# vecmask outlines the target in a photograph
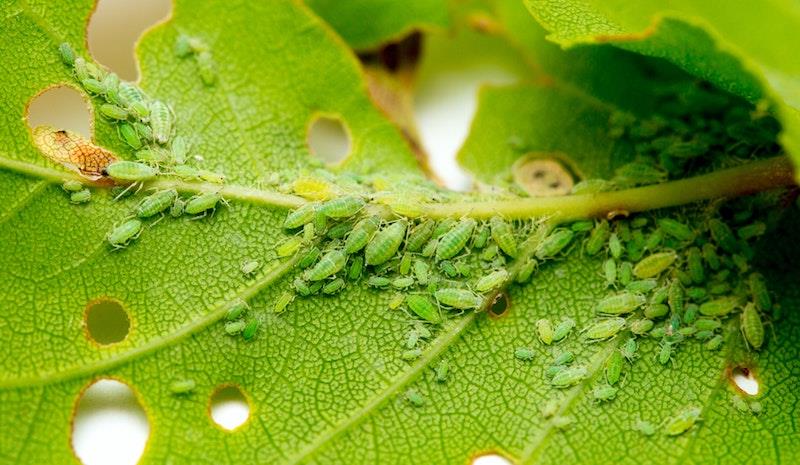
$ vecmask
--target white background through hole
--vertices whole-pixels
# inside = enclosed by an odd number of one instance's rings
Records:
[[[313,120],[309,128],[308,137],[308,143],[311,153],[327,164],[335,164],[342,161],[350,152],[350,139],[348,134],[344,127],[344,123],[337,119],[321,116]]]
[[[752,373],[748,373],[748,376],[745,376],[742,372],[738,372],[734,374],[733,380],[735,384],[743,391],[749,395],[757,395],[759,391],[759,384],[757,380],[753,376],[752,378]]]
[[[471,465],[512,465],[510,461],[504,457],[496,454],[488,454],[477,457],[472,461]]]
[[[28,124],[31,129],[41,125],[48,125],[61,129],[65,129],[75,132],[88,138],[90,131],[90,115],[87,103],[76,89],[61,86],[48,89],[33,99],[28,108]]]
[[[243,424],[249,418],[249,407],[242,393],[235,387],[230,386],[221,389],[213,395],[211,402],[211,416],[215,423],[227,430],[232,430]]]

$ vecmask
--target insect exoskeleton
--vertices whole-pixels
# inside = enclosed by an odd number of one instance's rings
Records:
[[[332,250],[323,255],[322,257],[313,267],[306,271],[305,275],[305,279],[311,281],[319,281],[329,277],[340,271],[345,265],[347,261],[347,256],[342,250]]]
[[[87,189],[82,189],[76,192],[72,192],[70,195],[70,202],[74,204],[81,204],[89,202],[91,198],[91,192]]]
[[[748,279],[748,283],[752,298],[758,310],[766,312],[772,310],[772,303],[770,295],[763,276],[759,273],[752,273]]]
[[[740,298],[736,296],[728,296],[724,297],[721,297],[714,300],[708,301],[700,305],[699,310],[700,314],[707,316],[718,317],[727,315],[740,306],[742,302]]]
[[[510,224],[500,216],[495,216],[490,219],[490,226],[492,238],[502,251],[507,255],[513,258],[517,256],[518,249],[512,225]]]
[[[191,379],[182,379],[174,381],[170,384],[170,392],[175,395],[187,394],[193,391],[196,387],[196,382]]]
[[[755,304],[751,302],[746,304],[740,318],[740,328],[749,346],[757,350],[763,345],[765,332],[761,316]]]
[[[621,317],[616,317],[614,318],[607,318],[599,321],[584,329],[583,332],[585,337],[590,340],[603,340],[612,338],[624,328],[626,324],[626,320]]]
[[[174,218],[178,218],[184,213],[185,209],[186,202],[180,198],[176,198],[173,204],[170,208],[170,215]]]
[[[341,278],[337,278],[324,284],[322,291],[323,294],[330,295],[335,294],[341,291],[345,286],[345,281]]]
[[[539,340],[543,343],[548,345],[552,344],[554,337],[554,332],[551,321],[547,319],[543,318],[536,321],[536,327]]]
[[[588,376],[588,370],[583,366],[576,366],[572,367],[566,367],[554,375],[550,382],[555,387],[560,388],[564,388],[572,386],[580,382]]]
[[[313,203],[306,203],[297,209],[290,212],[284,222],[283,227],[287,229],[295,229],[313,221],[316,212],[317,204]]]
[[[436,259],[439,260],[449,259],[455,256],[465,247],[471,236],[476,226],[477,222],[471,218],[463,218],[449,231],[440,237],[436,251]]]
[[[509,274],[505,269],[499,269],[479,279],[475,285],[475,289],[479,292],[486,292],[499,287],[508,280]]]
[[[354,196],[344,196],[324,202],[318,209],[319,212],[330,218],[348,218],[356,214],[366,205],[362,198]]]
[[[217,192],[207,192],[205,193],[197,194],[189,199],[186,204],[184,210],[187,214],[194,215],[202,213],[205,215],[209,210],[214,210],[219,202],[225,202],[221,195]]]
[[[154,179],[159,174],[158,169],[144,163],[124,160],[114,162],[105,167],[103,173],[110,178],[116,181],[135,182],[141,182]]]
[[[514,350],[514,355],[516,359],[523,361],[529,361],[534,360],[535,354],[533,350],[527,347],[520,347]]]
[[[365,256],[365,263],[368,265],[379,265],[384,263],[393,257],[397,252],[405,237],[407,225],[407,221],[403,220],[399,220],[392,223],[385,228],[376,233],[370,242],[366,245]]]
[[[447,359],[442,359],[437,365],[434,369],[436,377],[436,381],[440,383],[446,383],[449,372],[449,363]]]
[[[410,230],[406,243],[405,249],[410,252],[417,252],[421,250],[430,239],[436,226],[435,220],[427,219]]]
[[[149,106],[150,112],[150,124],[153,132],[153,136],[156,141],[161,144],[166,144],[169,140],[172,134],[172,111],[165,103],[156,100],[151,102]]]
[[[575,326],[575,320],[571,318],[567,317],[559,322],[555,327],[553,333],[553,341],[558,342],[565,338],[572,330]]]
[[[242,331],[242,336],[245,341],[249,341],[254,338],[261,324],[260,320],[256,318],[248,321]]]
[[[358,221],[348,235],[345,244],[345,252],[348,254],[353,254],[359,251],[365,247],[375,234],[380,224],[380,219],[378,216],[374,215],[362,219]]]
[[[443,288],[435,291],[434,296],[439,303],[446,306],[458,309],[472,309],[479,308],[482,303],[482,298],[469,290],[454,288]]]
[[[115,248],[124,248],[131,241],[136,239],[141,232],[143,224],[139,219],[130,219],[114,227],[107,236],[108,243]]]
[[[619,389],[609,385],[598,385],[592,390],[592,395],[595,401],[600,402],[609,401],[614,399]]]
[[[672,417],[667,419],[664,425],[664,433],[669,436],[676,436],[682,434],[692,428],[700,419],[701,409],[694,406],[685,408]]]
[[[551,258],[560,252],[570,244],[574,236],[574,232],[567,229],[557,229],[540,242],[535,251],[535,256],[539,259]]]
[[[656,277],[672,265],[672,264],[677,258],[677,253],[670,251],[651,254],[637,263],[633,270],[634,275],[640,279]]]
[[[177,191],[170,189],[168,190],[158,191],[143,199],[135,209],[136,216],[140,218],[147,218],[160,213],[173,206],[178,196]]]
[[[414,407],[420,407],[424,406],[425,401],[423,396],[417,390],[413,389],[409,389],[405,394],[405,398],[408,403]]]
[[[431,323],[436,324],[441,323],[442,319],[439,310],[438,306],[433,303],[429,298],[423,295],[411,294],[406,297],[406,303],[410,310],[411,310],[418,316]]]
[[[610,228],[609,224],[606,220],[602,220],[597,223],[585,243],[585,250],[588,255],[596,255],[601,250],[608,240],[610,235]]]
[[[657,359],[660,364],[665,365],[672,359],[673,349],[674,344],[666,340],[661,343],[659,352],[657,355]]]
[[[622,292],[617,294],[606,297],[599,301],[596,307],[597,313],[605,314],[618,315],[624,314],[632,312],[646,303],[646,299],[643,295],[631,292]]]
[[[244,275],[248,276],[254,273],[260,266],[260,262],[256,260],[252,259],[246,259],[242,261],[240,266],[240,270]]]
[[[619,350],[615,350],[606,360],[605,365],[605,369],[606,379],[609,385],[615,385],[619,380],[622,372],[623,362],[623,358],[621,353]]]
[[[278,244],[275,250],[278,257],[287,257],[295,254],[300,248],[304,242],[303,238],[296,236],[292,236]]]

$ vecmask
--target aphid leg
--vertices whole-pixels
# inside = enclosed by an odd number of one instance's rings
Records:
[[[149,227],[153,227],[163,220],[165,216],[163,212],[162,212],[157,220],[151,223],[150,223]]]
[[[116,196],[115,196],[113,200],[116,201],[125,196],[126,196],[129,191],[136,183],[133,183],[128,185],[125,189]]]

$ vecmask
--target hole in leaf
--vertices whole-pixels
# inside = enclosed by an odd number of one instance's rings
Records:
[[[495,453],[488,453],[477,456],[472,460],[471,465],[512,465],[512,462],[507,458]]]
[[[211,417],[214,422],[225,430],[233,430],[239,427],[246,422],[249,417],[250,409],[249,404],[244,394],[237,386],[231,385],[226,385],[216,390],[211,396],[209,408]]]
[[[32,129],[42,125],[46,125],[75,132],[89,138],[90,133],[91,117],[88,107],[88,103],[78,90],[64,85],[45,90],[33,98],[29,104],[27,114],[28,125]]]
[[[498,293],[495,297],[492,303],[489,308],[488,312],[490,317],[499,318],[506,315],[510,307],[510,300],[509,296],[505,293]]]
[[[88,47],[92,55],[97,61],[115,72],[124,80],[135,81],[139,76],[134,50],[134,45],[144,31],[164,19],[168,18],[172,9],[172,0],[140,0],[136,1],[122,0],[99,0],[87,27]]]
[[[122,304],[114,300],[105,298],[93,301],[88,304],[85,311],[85,326],[89,338],[100,345],[106,345],[116,343],[125,339],[129,333],[130,329],[130,321],[129,316]]]
[[[740,390],[749,395],[754,396],[758,394],[759,390],[759,383],[749,368],[745,367],[737,367],[733,369],[732,375],[732,379],[734,383]]]
[[[565,157],[559,154],[539,153],[532,153],[515,161],[512,169],[513,177],[516,184],[533,197],[539,197],[563,195],[569,194],[574,183],[573,170],[567,167],[567,161]]]
[[[308,141],[309,149],[312,154],[327,164],[337,164],[346,158],[350,151],[350,138],[346,127],[340,119],[323,116],[317,116],[311,123],[308,130]]]
[[[102,465],[111,463],[121,465],[137,463],[144,452],[149,434],[149,426],[146,414],[129,385],[115,380],[104,379],[95,382],[83,392],[76,405],[72,426],[71,443],[75,454],[84,465]]]

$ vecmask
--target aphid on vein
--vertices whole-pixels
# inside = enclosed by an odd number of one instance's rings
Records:
[[[676,436],[682,434],[692,428],[700,419],[701,409],[697,407],[687,407],[678,413],[673,417],[665,420],[664,433],[669,436]]]
[[[606,314],[619,315],[632,312],[646,303],[646,299],[643,295],[630,292],[624,292],[606,297],[599,301],[596,307],[597,313]]]
[[[600,385],[593,388],[592,395],[595,401],[600,402],[609,401],[614,399],[619,390],[619,389],[612,386],[606,385]]]
[[[345,242],[345,252],[348,254],[353,254],[364,248],[372,238],[376,232],[380,224],[380,218],[377,216],[369,216],[358,221],[348,235]]]
[[[367,245],[365,251],[365,261],[367,265],[380,265],[391,259],[397,252],[405,236],[407,225],[406,220],[398,220],[377,233]]]
[[[241,263],[240,270],[245,276],[252,275],[260,266],[259,261],[252,259],[246,259]]]
[[[471,236],[476,226],[476,221],[471,218],[466,218],[461,220],[449,231],[442,236],[439,240],[436,252],[436,260],[448,259],[454,257],[465,247]]]
[[[365,205],[364,200],[358,197],[350,196],[346,196],[330,200],[324,203],[318,208],[318,212],[323,214],[330,218],[348,218],[359,212]]]
[[[64,167],[73,171],[90,180],[97,180],[103,177],[105,168],[118,160],[114,154],[100,147],[93,145],[90,141],[71,131],[61,130],[48,126],[37,126],[33,131],[33,141],[42,154],[52,161]]]
[[[422,295],[411,294],[406,297],[406,303],[410,310],[412,310],[416,315],[433,324],[439,324],[442,320],[438,307],[427,297]]]
[[[740,327],[741,331],[744,336],[748,346],[757,350],[760,349],[764,341],[764,326],[757,308],[754,303],[748,303],[740,316]]]
[[[224,201],[219,193],[211,192],[196,195],[190,198],[186,204],[184,209],[187,214],[194,215],[202,213],[205,215],[206,212],[210,210],[214,210],[220,201],[224,202]]]
[[[277,256],[282,258],[290,256],[295,254],[300,248],[303,244],[304,240],[300,237],[296,236],[291,236],[280,243],[276,248],[276,252]]]
[[[74,204],[80,204],[89,202],[91,198],[91,192],[87,189],[83,189],[76,192],[72,192],[70,195],[70,202]]]
[[[143,224],[139,219],[131,219],[124,222],[120,225],[114,227],[111,232],[107,235],[107,239],[110,245],[117,249],[124,248],[131,241],[136,239],[141,232]]]
[[[154,179],[158,174],[158,170],[155,168],[143,163],[124,160],[113,162],[105,167],[103,174],[116,181],[133,182],[141,182]]]
[[[653,254],[652,254],[638,262],[633,270],[633,274],[640,279],[656,277],[672,265],[678,255],[674,252],[662,252]]]
[[[166,144],[169,140],[172,134],[172,113],[170,109],[165,103],[155,100],[150,105],[150,122],[154,139],[161,144]]]
[[[491,236],[500,249],[509,256],[513,258],[517,257],[517,244],[514,235],[513,227],[500,216],[493,216],[490,221]]]
[[[505,269],[501,269],[493,272],[479,279],[474,288],[479,292],[486,292],[490,290],[494,289],[500,286],[507,281],[509,274]]]
[[[313,221],[316,211],[317,205],[313,203],[307,203],[295,210],[290,212],[284,222],[283,227],[287,229],[295,229]]]
[[[450,288],[438,289],[434,294],[434,296],[438,302],[446,306],[458,309],[472,309],[480,307],[482,303],[482,298],[478,296],[471,291],[463,289]]]
[[[551,322],[547,319],[540,319],[536,321],[536,327],[538,335],[539,340],[543,343],[548,345],[552,344],[554,338],[553,332],[554,334],[553,328]]]
[[[305,272],[305,279],[312,281],[319,281],[329,277],[340,271],[346,263],[347,257],[341,250],[332,250],[327,253],[310,269]]]
[[[140,218],[148,218],[164,211],[174,205],[178,195],[176,191],[172,189],[155,192],[141,201],[135,210],[136,216]]]

